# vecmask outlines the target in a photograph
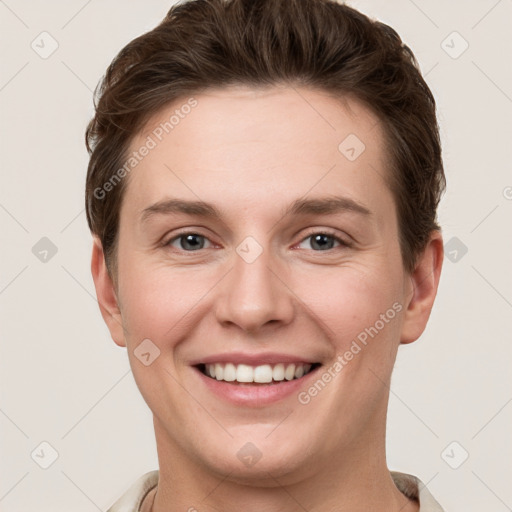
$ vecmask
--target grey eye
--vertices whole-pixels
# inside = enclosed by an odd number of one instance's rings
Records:
[[[168,245],[170,245],[179,249],[190,252],[191,251],[196,251],[204,248],[207,240],[204,236],[198,234],[192,233],[187,233],[179,236],[169,241]]]
[[[320,251],[327,251],[333,249],[337,247],[346,247],[349,245],[341,239],[333,234],[318,232],[310,235],[303,239],[300,245],[300,249],[313,249],[315,252]],[[307,243],[307,246],[302,245]]]
[[[333,249],[335,242],[335,240],[333,236],[327,234],[323,234],[319,233],[320,234],[315,234],[308,237],[311,241],[311,247],[316,250],[324,250]]]

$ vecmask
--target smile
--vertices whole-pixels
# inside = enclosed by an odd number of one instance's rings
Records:
[[[199,370],[206,376],[219,381],[230,382],[238,384],[272,384],[287,381],[297,380],[302,378],[316,368],[320,364],[316,363],[289,363],[265,364],[257,366],[253,366],[245,364],[221,363],[215,363],[213,364],[204,364],[198,365]]]

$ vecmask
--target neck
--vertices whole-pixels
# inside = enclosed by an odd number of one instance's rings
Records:
[[[407,498],[396,488],[386,464],[384,439],[377,436],[362,437],[337,456],[330,455],[328,462],[322,461],[313,462],[301,471],[292,474],[267,472],[257,480],[245,481],[234,476],[233,472],[222,474],[193,460],[175,443],[170,440],[164,428],[155,419],[155,427],[160,471],[158,489],[144,501],[144,512],[197,512],[208,511],[239,512],[241,502],[245,512],[300,512],[324,512],[341,511],[360,512],[371,510],[383,510],[391,512],[418,512],[418,505]]]

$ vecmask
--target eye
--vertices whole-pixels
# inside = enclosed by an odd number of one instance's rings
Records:
[[[313,233],[303,239],[299,246],[304,243],[310,241],[310,248],[316,251],[326,251],[335,248],[335,245],[338,244],[338,246],[347,247],[350,245],[342,240],[342,239],[331,233],[323,232],[316,232],[318,233]]]
[[[195,233],[184,233],[180,235],[171,239],[165,243],[165,246],[171,246],[176,248],[182,250],[189,252],[196,251],[205,248],[205,244],[212,244],[205,236]]]

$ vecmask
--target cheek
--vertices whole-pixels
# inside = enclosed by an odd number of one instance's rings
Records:
[[[330,269],[322,275],[317,275],[313,278],[311,273],[305,273],[297,279],[296,284],[301,290],[299,295],[308,307],[323,323],[324,327],[342,348],[361,332],[370,327],[380,320],[380,315],[397,318],[396,311],[399,307],[392,305],[402,300],[401,291],[402,287],[400,277],[396,271],[368,267],[364,268],[354,266],[356,265]],[[385,329],[389,331],[388,326],[393,322],[388,322]]]
[[[163,348],[164,344],[167,348],[178,343],[183,332],[189,332],[197,322],[197,315],[205,314],[207,292],[212,289],[217,281],[211,273],[194,271],[189,268],[176,269],[156,268],[145,264],[141,261],[133,261],[128,272],[128,266],[119,269],[122,285],[121,291],[123,322],[128,333],[128,344],[133,346],[145,338],[150,339]]]

